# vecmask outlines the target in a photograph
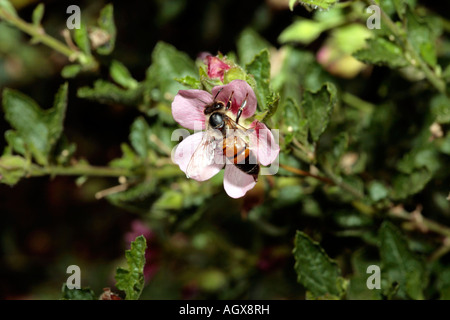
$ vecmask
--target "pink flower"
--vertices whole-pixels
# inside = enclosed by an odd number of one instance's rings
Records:
[[[210,55],[206,55],[203,60],[208,67],[208,76],[211,78],[219,78],[222,82],[223,80],[225,71],[230,69],[231,67],[230,65],[226,63],[222,60],[217,57]]]
[[[257,100],[252,88],[244,80],[235,80],[226,85],[217,86],[212,89],[212,94],[202,90],[180,90],[172,102],[172,113],[174,118],[179,124],[188,129],[207,130],[195,133],[184,139],[176,148],[172,158],[175,163],[179,165],[180,169],[190,177],[198,181],[208,180],[225,167],[224,180],[224,189],[231,198],[239,198],[245,195],[247,191],[253,188],[256,183],[255,176],[244,172],[231,162],[222,152],[223,145],[221,140],[215,140],[215,146],[206,145],[204,137],[209,137],[211,130],[209,123],[209,115],[204,115],[205,107],[218,101],[226,105],[230,99],[231,105],[226,115],[235,120],[240,108],[244,105],[240,119],[245,119],[253,116],[256,110]],[[258,163],[267,166],[274,162],[278,155],[280,149],[271,131],[262,123],[255,120],[249,125],[248,136],[248,145],[251,152],[256,158]],[[194,166],[199,170],[188,172],[188,166]],[[195,152],[201,146],[205,152]],[[211,154],[207,154],[206,150],[210,150]],[[219,139],[223,139],[222,132]]]

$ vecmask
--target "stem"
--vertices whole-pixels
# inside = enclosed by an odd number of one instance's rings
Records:
[[[0,17],[14,26],[24,32],[55,50],[71,58],[72,58],[80,53],[68,47],[63,43],[56,39],[46,34],[42,29],[32,24],[26,22],[20,18],[10,14],[5,10],[0,8]]]
[[[429,219],[421,216],[420,220],[420,225],[428,230],[429,230],[446,237],[450,237],[450,228],[439,223]],[[396,207],[387,212],[390,216],[417,223],[419,222],[415,220],[413,215],[402,208]]]
[[[422,58],[414,49],[408,38],[405,34],[404,30],[399,29],[398,27],[384,11],[380,7],[381,17],[384,22],[391,31],[396,38],[397,42],[401,45],[405,52],[407,52],[414,61],[409,61],[414,67],[416,62],[421,70],[422,70],[429,81],[440,93],[445,93],[446,89],[446,85],[444,81],[424,62]],[[379,5],[373,0],[365,0],[371,5]]]
[[[367,113],[371,113],[375,109],[375,105],[363,100],[356,96],[348,92],[343,92],[341,96],[342,101],[348,105],[354,108],[362,111]]]
[[[95,176],[106,177],[135,176],[135,174],[131,173],[130,170],[121,168],[105,167],[92,166],[90,165],[82,164],[74,166],[70,167],[52,166],[47,167],[31,166],[29,173],[29,175],[34,176],[55,175],[78,176]]]
[[[335,183],[331,180],[325,177],[318,176],[306,171],[288,166],[283,164],[280,164],[280,167],[288,171],[298,175],[311,177],[319,180],[326,183],[330,184],[334,184]]]

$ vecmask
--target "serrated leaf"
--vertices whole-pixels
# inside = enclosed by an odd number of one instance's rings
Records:
[[[139,86],[134,89],[124,89],[119,87],[113,83],[102,80],[96,80],[93,88],[87,87],[83,87],[78,89],[77,94],[78,97],[92,100],[97,101],[101,103],[108,104],[119,104],[130,105],[135,106],[140,104],[143,100],[143,96],[144,86]]]
[[[86,24],[82,21],[80,24],[80,28],[77,28],[73,29],[73,37],[76,44],[81,51],[87,55],[91,55],[91,51],[90,42],[89,38]]]
[[[395,200],[399,200],[404,199],[421,191],[432,178],[432,172],[425,168],[416,170],[409,174],[400,174],[396,176],[393,180],[393,189],[391,193],[391,198]]]
[[[32,21],[33,25],[38,26],[40,26],[44,13],[45,7],[43,3],[39,3],[33,11],[32,16]]]
[[[310,9],[316,9],[327,10],[331,8],[332,6],[338,2],[338,0],[290,0],[289,3],[290,10],[292,11],[296,3],[298,3]]]
[[[179,90],[185,89],[182,84],[178,83],[175,79],[190,76],[198,80],[198,76],[194,61],[189,56],[183,52],[179,51],[173,46],[163,42],[158,42],[155,47],[152,53],[152,63],[147,72],[147,80],[151,85],[160,90],[154,90],[154,99],[158,101],[166,100],[171,102]]]
[[[397,282],[399,286],[398,293],[402,298],[423,299],[423,290],[426,286],[427,282],[425,276],[425,271],[423,263],[409,248],[406,240],[398,228],[386,220],[381,226],[379,232],[380,250],[380,254],[382,266],[382,272],[387,278],[390,284]]]
[[[143,117],[138,117],[133,123],[131,127],[130,136],[130,142],[134,149],[141,158],[145,159],[148,154],[148,150],[150,147],[150,135],[151,133],[149,125]]]
[[[26,173],[28,165],[26,159],[18,156],[8,155],[3,155],[0,159],[0,183],[11,185],[15,185]]]
[[[311,135],[313,141],[317,141],[328,126],[331,114],[333,109],[337,103],[337,90],[333,83],[325,83],[318,92],[305,91],[303,96],[302,107],[307,118]]]
[[[339,284],[342,280],[341,276],[341,272],[336,262],[329,257],[318,243],[314,241],[307,235],[301,231],[297,231],[295,238],[295,247],[293,252],[295,260],[295,270],[297,274],[299,282],[316,297],[330,296],[341,297],[343,293],[343,291]]]
[[[430,26],[427,22],[427,20],[421,19],[410,10],[406,14],[406,27],[408,31],[407,35],[410,42],[415,51],[421,55],[422,57],[430,66],[435,67],[437,63],[437,56],[436,52],[435,43],[436,39],[439,34],[432,30]]]
[[[192,89],[201,89],[202,87],[201,82],[197,79],[191,76],[187,76],[183,78],[176,78],[175,80],[180,83]]]
[[[270,60],[269,53],[267,49],[263,49],[260,53],[256,55],[252,61],[246,65],[247,72],[253,76],[255,80],[256,84],[256,94],[258,102],[262,110],[267,110],[267,104],[266,99],[271,95],[270,84]]]
[[[69,289],[65,283],[62,288],[62,299],[65,300],[97,300],[97,298],[94,293],[92,289],[88,288],[74,289]]]
[[[133,89],[137,88],[139,84],[131,75],[131,74],[124,64],[116,60],[113,60],[110,67],[110,75],[113,80],[120,85],[125,88],[129,89]]]
[[[16,137],[20,137],[23,141],[26,147],[33,156],[38,164],[45,165],[48,163],[48,157],[53,147],[62,134],[63,124],[67,103],[67,96],[68,84],[64,83],[56,94],[53,108],[46,110],[42,110],[35,101],[23,94],[17,91],[9,89],[5,89],[3,93],[3,106],[5,113],[5,117],[17,133]]]
[[[125,252],[128,268],[126,269],[118,267],[115,277],[116,281],[116,286],[119,290],[123,290],[126,295],[126,300],[138,300],[145,284],[143,271],[145,264],[145,253],[147,246],[145,238],[141,235],[136,238],[131,244],[131,249]]]
[[[117,34],[114,18],[114,8],[112,4],[107,4],[101,11],[98,20],[98,25],[101,29],[107,33],[108,37],[108,41],[100,46],[96,48],[97,53],[104,55],[108,55],[114,50],[116,38],[116,32]]]
[[[367,40],[367,48],[359,50],[353,54],[354,57],[361,61],[365,63],[379,65],[386,65],[395,68],[407,66],[409,64],[403,56],[402,49],[392,42],[380,37],[376,38],[372,38]]]

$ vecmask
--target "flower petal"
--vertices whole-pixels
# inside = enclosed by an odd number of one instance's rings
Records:
[[[245,196],[246,192],[254,187],[256,183],[252,176],[243,172],[234,165],[228,163],[225,168],[224,179],[224,188],[226,192],[230,197],[235,198],[239,198]]]
[[[203,130],[205,127],[205,119],[204,110],[205,106],[213,101],[211,94],[202,90],[193,89],[191,90],[180,90],[172,102],[172,114],[175,120],[182,126],[188,129],[195,130]]]
[[[172,161],[177,164],[178,164],[181,170],[186,173],[189,164],[194,153],[197,149],[202,141],[204,136],[204,132],[199,132],[189,136],[179,143],[172,154]],[[200,173],[198,175],[189,177],[198,181],[204,181],[209,179],[219,172],[223,168],[224,164],[223,159],[223,155],[217,155],[211,163],[211,164],[203,166],[199,171]]]
[[[241,117],[244,119],[253,116],[256,110],[257,105],[257,101],[256,96],[253,90],[247,82],[243,80],[234,80],[226,85],[221,86],[217,86],[212,89],[212,95],[214,98],[221,88],[223,88],[217,96],[216,100],[226,103],[233,92],[232,105],[230,110],[231,110],[233,114],[237,114],[238,111],[244,101],[244,100],[248,93],[247,103],[243,110]]]
[[[249,126],[255,129],[255,133],[251,135],[250,140],[250,148],[256,150],[258,161],[261,165],[267,166],[274,162],[279,155],[280,147],[277,143],[271,131],[267,127],[264,123],[263,123],[256,120]]]
[[[232,67],[230,67],[230,66],[218,58],[213,56],[208,56],[206,57],[208,68],[208,76],[211,78],[219,78],[222,82],[224,78],[224,72]]]

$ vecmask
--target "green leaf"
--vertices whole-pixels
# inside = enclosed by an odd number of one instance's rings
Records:
[[[76,28],[73,30],[74,34],[74,41],[81,51],[87,55],[91,55],[90,41],[89,38],[86,24],[83,22],[80,23],[80,28]]]
[[[317,141],[328,126],[331,114],[333,109],[337,103],[337,91],[335,85],[327,82],[317,92],[305,91],[303,96],[302,107],[308,121],[310,131],[313,141]]]
[[[24,140],[18,135],[16,131],[12,130],[9,130],[5,132],[5,139],[7,142],[8,146],[10,146],[14,152],[25,156],[26,154],[26,146]]]
[[[63,77],[67,79],[76,77],[82,70],[82,66],[78,64],[71,64],[73,65],[65,65],[61,71],[62,78]]]
[[[294,22],[289,26],[279,35],[278,40],[281,43],[293,42],[297,42],[303,44],[308,44],[318,38],[322,32],[326,30],[325,25],[319,22],[311,20],[306,19],[302,19]]]
[[[416,4],[416,0],[392,0],[396,10],[400,18],[403,19],[405,15],[407,6],[408,5],[411,7],[409,8],[414,8]]]
[[[283,125],[280,127],[283,132],[284,138],[284,142],[286,146],[290,144],[294,138],[303,146],[303,149],[299,151],[303,160],[309,164],[314,156],[314,148],[310,144],[308,140],[308,136],[309,128],[307,120],[301,113],[300,108],[295,102],[292,98],[288,98],[282,105],[280,105],[283,122]]]
[[[163,193],[159,199],[154,203],[153,208],[153,209],[158,210],[178,210],[182,209],[183,205],[183,195],[181,192],[173,190],[167,190],[167,191]]]
[[[175,80],[180,83],[192,89],[202,89],[202,87],[201,82],[197,79],[191,76],[186,76],[183,78],[176,78]]]
[[[48,125],[50,137],[49,138],[49,142],[51,146],[54,146],[61,136],[63,131],[63,124],[67,107],[68,84],[67,82],[63,85],[62,85],[55,96],[53,108],[47,111],[48,115]]]
[[[68,85],[66,82],[59,90],[55,97],[54,107],[48,110],[43,110],[38,106],[36,102],[27,96],[17,91],[9,89],[5,89],[3,93],[3,106],[5,113],[5,118],[17,132],[16,138],[20,137],[23,141],[27,149],[33,156],[38,164],[45,165],[48,163],[48,158],[53,146],[54,146],[60,137],[62,132],[65,113],[67,105],[67,95]]]
[[[149,125],[143,117],[138,117],[133,123],[131,127],[130,136],[130,142],[134,149],[141,158],[145,159],[148,155],[148,151],[150,147],[150,135],[151,133]]]
[[[374,201],[378,201],[383,199],[387,197],[388,195],[388,189],[381,183],[377,181],[373,181],[369,184],[368,189],[370,198]]]
[[[386,220],[381,226],[379,232],[380,250],[380,254],[382,266],[382,275],[385,275],[390,283],[398,283],[399,287],[398,292],[401,298],[424,299],[423,290],[427,284],[427,280],[425,276],[425,269],[422,261],[416,257],[414,253],[410,251],[406,240],[398,228]]]
[[[101,11],[98,20],[98,25],[103,31],[107,33],[108,37],[108,41],[97,48],[96,49],[97,53],[104,55],[108,55],[114,50],[116,38],[116,33],[117,33],[115,24],[114,19],[114,9],[112,4],[107,4]]]
[[[299,3],[307,8],[314,9],[318,9],[327,10],[331,8],[334,4],[338,2],[338,0],[290,0],[289,3],[290,10],[293,11],[294,5],[297,3]]]
[[[14,7],[9,0],[0,0],[0,10],[3,10],[9,14],[15,17],[17,17],[17,13]],[[2,15],[0,11],[0,18],[1,16]]]
[[[2,183],[10,185],[14,185],[26,174],[28,165],[26,159],[18,156],[8,155],[3,155],[0,159],[0,183]]]
[[[432,172],[425,168],[416,170],[409,174],[400,174],[395,177],[393,181],[393,189],[391,193],[391,198],[395,200],[399,200],[404,199],[421,191],[432,178]]]
[[[435,67],[437,63],[437,57],[435,45],[436,39],[440,34],[440,32],[435,32],[432,28],[436,26],[431,26],[428,24],[428,20],[421,19],[410,10],[407,11],[406,18],[407,23],[406,27],[408,31],[407,35],[410,42],[415,51],[421,55],[422,57],[430,66]]]
[[[254,60],[255,56],[261,53],[262,50],[267,49],[271,47],[270,43],[263,38],[255,31],[252,29],[248,28],[243,30],[239,36],[236,44],[239,61],[241,65],[246,65]]]
[[[95,300],[99,299],[95,296],[94,291],[89,288],[73,289],[69,289],[65,283],[62,288],[62,299],[65,300]]]
[[[262,110],[266,110],[267,108],[266,100],[272,93],[270,87],[270,60],[269,53],[267,49],[263,49],[260,53],[256,55],[252,61],[246,65],[246,69],[248,73],[254,77],[256,84],[256,94],[258,102]]]
[[[336,262],[328,257],[328,256],[319,244],[311,239],[307,234],[297,230],[295,238],[295,247],[293,251],[295,262],[295,270],[297,274],[299,282],[316,297],[335,297],[339,298],[343,295],[344,291],[342,286],[343,280],[341,277],[341,272]]]
[[[303,19],[295,21],[292,24],[282,31],[277,40],[281,43],[296,42],[304,44],[308,44],[315,40],[319,37],[321,33],[329,29],[335,28],[344,22],[344,17],[340,10],[332,10],[334,11],[329,11],[324,14],[315,16],[315,20]]]
[[[430,104],[431,112],[435,117],[437,122],[441,124],[446,124],[450,123],[450,98],[448,97],[444,94],[441,94],[436,96],[432,99]]]
[[[450,268],[446,267],[441,270],[438,274],[438,279],[437,284],[440,296],[439,298],[442,300],[450,300]]]
[[[115,277],[116,281],[116,286],[119,290],[123,290],[126,295],[126,300],[138,300],[145,284],[143,271],[145,263],[145,252],[147,247],[145,238],[141,235],[136,238],[131,244],[131,249],[125,252],[128,268],[126,269],[120,267],[117,269]]]
[[[163,42],[158,42],[155,47],[152,54],[152,63],[147,72],[147,82],[159,90],[153,90],[153,98],[157,101],[172,101],[178,91],[178,90],[185,89],[183,85],[174,80],[188,76],[198,79],[198,75],[195,64],[189,56],[183,52],[179,51],[173,46]]]
[[[87,87],[78,88],[77,95],[80,98],[84,98],[92,100],[97,101],[104,104],[121,104],[133,106],[139,105],[143,100],[143,94],[144,86],[139,86],[135,89],[124,89],[119,87],[113,83],[102,80],[96,80],[93,88]]]
[[[125,88],[130,89],[135,89],[137,88],[139,84],[131,75],[128,69],[121,62],[114,60],[113,60],[110,67],[110,75],[113,80],[120,85]]]
[[[39,3],[35,9],[33,10],[32,17],[32,21],[33,25],[38,26],[40,26],[44,13],[45,7],[43,3]]]
[[[385,65],[389,66],[393,68],[403,67],[409,64],[403,56],[402,49],[392,42],[380,37],[375,38],[367,39],[367,48],[359,50],[353,54],[354,57],[363,62],[370,64],[381,65]]]

